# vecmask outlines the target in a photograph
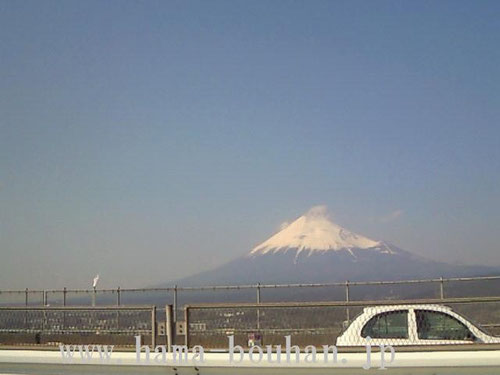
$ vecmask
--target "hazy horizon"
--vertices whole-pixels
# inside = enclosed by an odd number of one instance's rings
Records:
[[[0,2],[0,289],[89,287],[95,274],[100,274],[100,287],[132,287],[161,283],[215,267],[249,251],[315,205],[327,205],[335,222],[353,231],[435,260],[453,263],[500,266],[498,228],[500,221],[500,45],[499,1],[442,1],[438,2],[362,1],[210,1],[88,1]]]

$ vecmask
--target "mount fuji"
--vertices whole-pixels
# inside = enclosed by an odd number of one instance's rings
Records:
[[[243,256],[209,271],[204,272],[176,281],[180,285],[210,285],[272,283],[313,283],[374,280],[396,280],[420,278],[479,276],[497,274],[499,269],[483,266],[459,266],[431,260],[406,251],[386,242],[378,241],[350,231],[331,221],[324,206],[316,206],[291,223],[283,225],[281,230]]]

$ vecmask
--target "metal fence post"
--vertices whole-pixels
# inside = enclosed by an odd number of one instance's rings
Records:
[[[166,305],[165,310],[166,308],[166,313],[165,332],[166,336],[167,352],[171,352],[172,350],[172,345],[173,341],[172,332],[173,332],[172,327],[172,305]]]
[[[178,310],[177,301],[177,293],[178,293],[177,289],[177,285],[174,286],[173,304],[173,318],[174,322],[177,322],[177,308]]]
[[[63,289],[63,304],[64,308],[66,305],[66,301],[67,289],[65,286]],[[63,312],[63,327],[66,327],[66,312]]]
[[[117,306],[120,306],[121,304],[121,291],[119,286],[117,289]],[[116,322],[118,328],[120,325],[120,313],[118,310],[116,313]]]
[[[348,304],[350,301],[350,292],[349,287],[349,283],[348,279],[345,283],[346,301]],[[348,323],[350,320],[350,312],[348,306],[346,309],[346,316]]]
[[[257,304],[260,304],[261,302],[261,292],[260,283],[257,283]],[[257,330],[260,330],[260,309],[257,308]]]
[[[44,309],[43,315],[42,328],[42,332],[44,331],[46,326],[47,326],[47,318],[46,309]],[[47,307],[48,298],[47,296],[47,292],[45,289],[43,292],[43,306],[46,307]]]
[[[25,328],[27,328],[28,320],[28,310],[26,310],[24,316],[24,324]],[[28,298],[29,294],[28,289],[27,287],[25,290],[25,306],[28,306]]]
[[[442,276],[440,279],[440,298],[443,299],[444,299],[444,281]]]
[[[156,306],[154,306],[152,307],[151,326],[151,330],[152,340],[151,338],[153,352],[156,346]]]
[[[188,312],[189,306],[185,306],[184,309],[185,328],[185,344],[189,349],[189,310]]]

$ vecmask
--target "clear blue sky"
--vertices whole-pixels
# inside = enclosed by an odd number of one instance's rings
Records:
[[[294,219],[315,204],[327,204],[339,224],[371,237],[387,240],[405,249],[435,259],[466,263],[500,264],[500,1],[225,1],[1,1],[0,10],[0,288],[88,286],[96,272],[101,274],[102,286],[140,286],[171,279],[214,266],[245,253],[278,229],[283,221]]]

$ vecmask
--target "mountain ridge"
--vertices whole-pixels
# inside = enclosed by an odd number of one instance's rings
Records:
[[[480,276],[499,274],[498,267],[456,265],[437,261],[409,252],[387,242],[375,240],[353,232],[331,221],[325,206],[316,206],[300,217],[245,254],[213,269],[177,280],[175,284],[188,286],[207,285],[236,285],[266,283],[270,284],[287,283],[322,283],[350,281],[371,281],[459,277]]]

